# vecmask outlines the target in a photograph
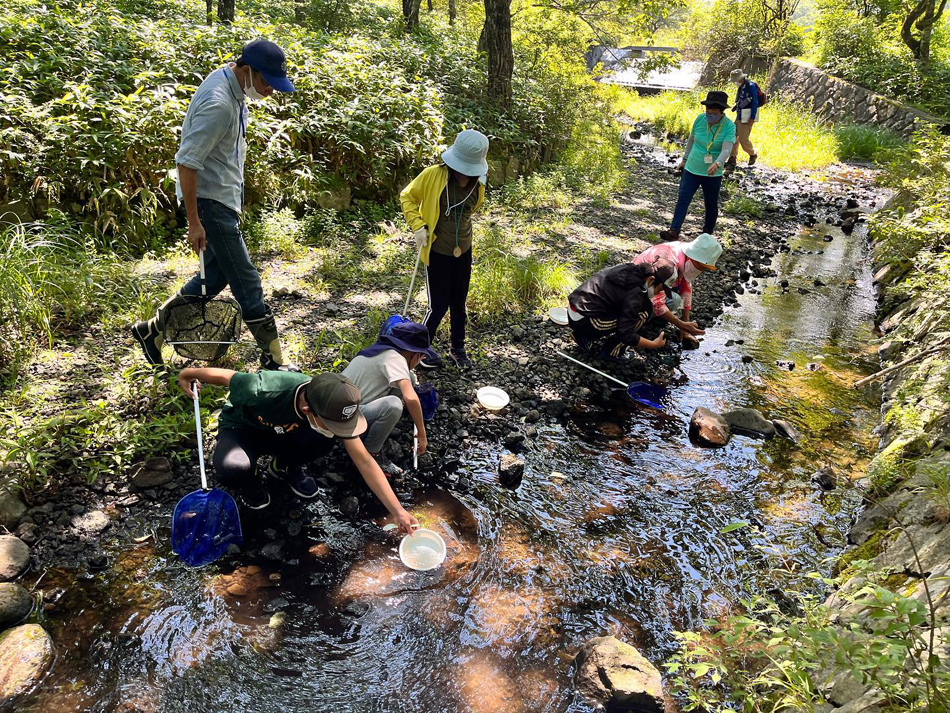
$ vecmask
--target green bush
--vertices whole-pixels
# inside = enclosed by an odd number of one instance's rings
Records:
[[[899,147],[905,143],[903,137],[885,128],[872,125],[844,124],[834,126],[832,130],[838,146],[838,153],[841,160],[878,161],[888,156],[890,151]]]

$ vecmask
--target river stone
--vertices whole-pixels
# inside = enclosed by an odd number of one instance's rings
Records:
[[[153,457],[133,466],[131,480],[133,485],[143,490],[160,486],[170,482],[173,478],[172,464],[169,459],[162,457]]]
[[[109,517],[103,511],[95,510],[73,518],[72,523],[72,528],[75,533],[82,536],[90,536],[99,534],[109,527],[110,523]]]
[[[500,483],[505,487],[515,489],[521,484],[525,466],[524,460],[512,454],[503,454],[500,459],[498,469]]]
[[[611,636],[594,638],[585,643],[575,658],[575,683],[582,694],[594,702],[615,711],[634,711],[638,713],[664,713],[664,697],[660,672],[633,647]]]
[[[36,624],[25,624],[8,630],[0,634],[0,709],[5,709],[12,704],[13,700],[36,686],[52,660],[53,656],[52,642],[44,629]]]
[[[24,588],[17,584],[11,583],[0,583],[0,630],[5,629],[22,621],[31,611],[33,603],[31,596]]]
[[[757,437],[772,438],[776,432],[775,426],[756,409],[748,408],[740,408],[723,413],[722,418],[729,424],[730,428],[734,432]]]
[[[0,582],[11,581],[21,575],[28,567],[30,556],[30,548],[18,538],[13,536],[0,536]]]
[[[5,482],[0,485],[0,525],[10,530],[15,530],[27,509],[19,495],[9,482]]]
[[[785,420],[777,419],[773,419],[772,423],[775,429],[776,434],[780,436],[796,443],[800,440],[801,436],[793,426]]]
[[[700,445],[709,446],[725,446],[731,438],[731,433],[729,425],[721,415],[703,407],[697,407],[691,417],[689,427],[689,437]]]

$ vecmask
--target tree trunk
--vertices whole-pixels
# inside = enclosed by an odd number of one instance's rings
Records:
[[[295,23],[299,25],[305,24],[306,18],[306,6],[304,0],[294,0],[294,11]]]
[[[930,62],[931,39],[933,26],[942,18],[947,5],[947,0],[941,0],[938,7],[937,0],[920,0],[903,20],[901,30],[901,37],[906,46],[911,50],[916,60],[926,68]],[[913,33],[915,29],[919,32],[919,37]]]
[[[233,22],[235,15],[235,0],[217,0],[217,13],[219,22],[223,24],[230,24]]]
[[[213,0],[206,0],[206,20],[208,25],[213,26],[214,4]]]
[[[407,29],[410,30],[414,29],[419,23],[419,13],[421,4],[421,0],[402,0],[403,11],[405,24]]]
[[[487,82],[489,99],[495,102],[504,110],[510,109],[512,98],[513,51],[512,46],[510,0],[484,0],[486,18],[483,33],[488,59],[488,75]]]
[[[433,10],[433,0],[427,0],[427,11],[431,13]]]
[[[448,16],[450,25],[454,25],[456,18],[456,0],[448,0]]]

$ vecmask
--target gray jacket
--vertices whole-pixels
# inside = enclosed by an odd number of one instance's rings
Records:
[[[244,188],[244,168],[246,152],[246,131],[248,113],[240,83],[231,68],[224,67],[211,73],[196,90],[183,121],[179,149],[175,156],[176,164],[197,170],[197,196],[217,201],[239,213],[242,209]],[[180,183],[177,190],[178,200],[182,200]]]

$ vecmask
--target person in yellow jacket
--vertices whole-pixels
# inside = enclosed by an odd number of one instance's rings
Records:
[[[489,139],[479,131],[469,129],[459,133],[454,144],[441,155],[442,163],[423,170],[400,194],[400,202],[425,267],[428,309],[422,323],[426,326],[433,342],[438,327],[446,313],[450,310],[451,342],[451,355],[460,368],[467,369],[472,365],[465,351],[466,305],[472,269],[472,214],[479,209],[484,200]],[[420,364],[421,368],[434,369],[443,363],[438,356],[426,356]]]

